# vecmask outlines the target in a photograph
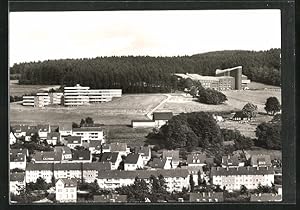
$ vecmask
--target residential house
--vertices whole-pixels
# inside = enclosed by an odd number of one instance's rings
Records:
[[[107,194],[109,195],[94,195],[93,197],[93,201],[96,203],[118,203],[127,202],[127,195],[111,194]]]
[[[252,155],[251,158],[251,166],[256,167],[270,167],[272,166],[271,159],[270,155],[260,154],[258,155]]]
[[[21,153],[10,153],[10,162],[9,164],[10,170],[18,168],[19,169],[25,170],[26,168],[26,155]]]
[[[122,157],[121,157],[120,153],[116,152],[104,152],[100,160],[100,162],[109,162],[111,165],[111,170],[117,170],[117,168],[118,168],[121,161],[122,161]]]
[[[50,163],[27,163],[26,168],[26,183],[33,182],[37,182],[35,181],[39,178],[43,178],[47,183],[51,183],[53,175],[53,167],[54,165]]]
[[[199,165],[197,166],[191,166],[187,165],[189,166],[181,166],[181,168],[189,170],[188,171],[189,175],[192,175],[195,186],[197,186],[199,182],[199,180],[203,180],[205,177],[205,173],[203,171],[203,167]]]
[[[124,156],[122,155],[127,156],[130,152],[130,148],[126,146],[128,145],[125,143],[114,142],[114,143],[109,144],[110,148],[110,152],[116,152],[120,153],[121,156]]]
[[[232,120],[237,121],[249,121],[250,119],[248,116],[241,111],[239,111],[235,113],[232,119]]]
[[[82,179],[82,164],[80,163],[60,163],[58,164],[54,164],[54,175],[55,179],[66,178],[71,178]]]
[[[20,172],[18,173],[11,173],[9,177],[9,181],[10,187],[9,189],[10,193],[14,194],[15,195],[19,195],[21,191],[21,190],[25,189],[26,185],[25,178],[25,172],[20,173]]]
[[[143,168],[144,166],[142,156],[140,154],[136,154],[130,153],[126,158],[124,162],[124,170],[128,171],[133,170],[140,169],[138,168]]]
[[[153,120],[155,121],[155,125],[158,129],[159,128],[166,124],[168,121],[169,120],[173,117],[173,113],[171,112],[154,112],[153,115]]]
[[[98,185],[102,188],[107,189],[115,189],[119,187],[126,186],[130,185],[134,183],[136,177],[144,180],[149,183],[150,176],[153,175],[157,177],[162,174],[166,182],[166,187],[169,192],[178,191],[182,191],[182,187],[189,188],[189,177],[187,169],[170,169],[168,170],[147,170],[125,171],[121,170],[103,171],[99,171],[97,181]]]
[[[167,158],[166,159],[171,161],[171,164],[172,168],[177,168],[179,164],[179,150],[163,150],[163,158]]]
[[[64,138],[66,139],[64,140],[68,143],[66,144],[69,148],[73,149],[77,146],[82,146],[82,137],[78,136],[68,136]]]
[[[100,154],[101,152],[101,145],[102,145],[101,141],[95,140],[90,140],[89,147],[89,151],[93,154]]]
[[[267,193],[261,193],[259,194],[251,194],[250,201],[251,202],[281,202],[282,200],[282,196],[281,194]]]
[[[16,137],[17,138],[21,138],[22,136],[24,137],[26,136],[26,132],[29,130],[33,130],[35,134],[36,131],[37,133],[37,126],[27,125],[15,125],[13,126],[12,127],[12,131]]]
[[[197,192],[199,193],[189,193],[189,202],[222,202],[224,201],[224,197],[223,192],[201,192],[203,193]]]
[[[29,142],[30,141],[31,141],[33,136],[39,133],[37,132],[36,128],[31,128],[27,130],[26,129],[25,136],[25,141]]]
[[[41,125],[41,124],[37,126],[38,132],[38,133],[40,140],[47,140],[47,134],[51,132],[51,126],[49,124],[45,125]]]
[[[11,145],[16,143],[17,141],[17,139],[14,133],[12,132],[10,132],[9,144]]]
[[[91,163],[84,163],[82,168],[83,170],[83,180],[88,183],[92,183],[93,182],[97,179],[98,173],[98,171],[109,170],[111,170],[111,164],[108,162],[93,162]]]
[[[144,165],[148,165],[147,164],[151,158],[151,150],[149,146],[141,146],[139,147],[135,147],[134,152],[136,154],[140,154],[142,158],[143,162]]]
[[[55,192],[56,197],[56,201],[60,203],[73,203],[77,202],[77,181],[76,179],[60,178],[56,183],[55,187],[56,189],[56,194]]]
[[[232,168],[243,167],[245,164],[242,159],[238,156],[236,155],[232,156],[228,155],[229,156],[223,156],[222,159],[221,166],[224,168],[228,168],[226,167]]]
[[[11,155],[24,154],[27,158],[29,156],[29,152],[28,149],[23,148],[20,148],[16,149],[11,149],[9,150]]]
[[[83,144],[88,143],[86,144],[90,143],[90,140],[97,140],[102,142],[100,143],[104,143],[104,140],[103,129],[99,127],[82,127],[78,128],[73,128],[72,131],[72,135],[75,136],[80,136]]]
[[[187,162],[188,166],[202,166],[206,165],[206,154],[200,153],[191,153],[193,154],[188,154],[187,157]]]
[[[57,151],[35,151],[35,152],[32,157],[32,161],[35,163],[58,163],[62,162],[63,158],[63,155],[61,151],[55,150]]]
[[[91,163],[92,161],[92,155],[90,151],[88,150],[73,150],[72,153],[72,162],[85,163]]]
[[[171,169],[172,167],[171,162],[172,161],[166,158],[153,158],[153,159],[149,164],[151,168],[156,169]]]
[[[56,145],[59,141],[60,143],[60,136],[59,132],[49,132],[51,133],[47,133],[47,143],[49,144]]]
[[[274,168],[270,167],[263,168],[257,167],[251,167],[247,166],[247,167],[228,168],[216,167],[212,167],[211,170],[211,174],[212,184],[217,185],[218,185],[222,188],[225,187],[227,191],[228,190],[240,190],[240,188],[243,184],[247,189],[256,189],[258,186],[260,184],[264,186],[272,186],[272,183],[274,183]]]
[[[63,124],[59,125],[60,140],[61,139],[63,142],[65,139],[65,137],[73,135],[72,134],[72,124],[68,124],[70,123],[66,124]]]
[[[54,152],[60,153],[58,152],[62,153],[62,161],[71,161],[72,159],[72,153],[70,148],[66,146],[55,146],[54,148]]]

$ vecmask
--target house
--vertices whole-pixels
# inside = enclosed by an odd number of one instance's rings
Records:
[[[16,143],[17,141],[17,139],[14,133],[12,132],[10,132],[9,143],[11,145]]]
[[[205,174],[203,170],[203,167],[199,165],[197,166],[191,166],[187,165],[189,166],[181,166],[181,168],[189,170],[188,171],[189,175],[192,175],[195,186],[197,186],[199,182],[198,183],[199,179],[203,181]]]
[[[221,166],[224,168],[228,168],[226,167],[232,168],[243,167],[245,164],[241,159],[239,156],[236,155],[232,156],[228,155],[227,156],[223,156],[222,159]]]
[[[121,157],[120,153],[116,152],[107,152],[103,153],[101,158],[100,161],[101,162],[109,162],[111,165],[111,170],[116,170],[119,166],[120,162],[122,161],[122,157]]]
[[[59,131],[61,140],[63,140],[66,138],[64,137],[71,136],[72,134],[72,124],[66,123],[68,124],[63,124],[59,125]]]
[[[58,152],[62,153],[62,161],[68,161],[72,160],[72,153],[70,148],[66,146],[55,146],[54,148],[54,152],[60,153]]]
[[[94,162],[90,163],[83,163],[82,167],[83,173],[82,171],[83,176],[83,180],[88,183],[91,183],[95,181],[98,175],[98,171],[107,170],[111,170],[111,164],[108,162]]]
[[[53,176],[54,174],[55,179],[66,178],[71,178],[82,179],[82,164],[80,163],[57,163],[59,164],[54,164],[54,171]]]
[[[262,193],[260,194],[251,194],[250,201],[251,202],[281,202],[282,200],[282,196],[281,194],[267,193]]]
[[[173,113],[171,112],[154,112],[153,115],[153,120],[155,121],[155,125],[158,129],[159,128],[166,124],[168,121],[169,120],[173,117]]]
[[[136,154],[140,154],[142,158],[143,162],[144,165],[148,165],[147,164],[151,158],[151,150],[149,146],[142,146],[138,147],[135,147],[134,149],[134,153]]]
[[[53,175],[53,169],[54,165],[50,163],[27,163],[26,168],[26,173],[25,171],[26,177],[26,183],[33,182],[37,182],[35,181],[39,178],[43,178],[47,183],[51,183]]]
[[[163,150],[163,158],[167,158],[166,159],[171,161],[171,164],[172,168],[177,168],[179,164],[179,150]]]
[[[38,135],[38,133],[36,129],[35,128],[31,128],[27,130],[26,129],[25,136],[25,141],[31,141],[31,140],[34,135]]]
[[[236,112],[232,118],[232,120],[237,121],[247,121],[251,120],[248,116],[241,111],[237,111],[239,112]]]
[[[60,203],[73,203],[77,201],[77,181],[76,179],[60,178],[56,183],[55,187],[56,189],[56,194],[55,192],[56,197],[56,201]]]
[[[153,120],[132,120],[131,122],[131,126],[134,128],[154,128],[155,126],[155,121]]]
[[[27,125],[15,125],[13,126],[12,127],[12,131],[14,134],[16,138],[21,138],[22,136],[24,137],[26,136],[26,132],[29,130],[35,131],[33,132],[36,133],[37,131],[37,126]]]
[[[85,163],[91,163],[92,161],[92,155],[90,151],[88,150],[73,150],[72,153],[72,162]]]
[[[38,133],[40,140],[47,140],[47,134],[51,132],[51,126],[49,124],[45,125],[40,125],[42,124],[38,125],[37,124]]]
[[[28,149],[23,148],[20,148],[16,149],[11,149],[9,150],[11,155],[15,155],[22,154],[26,156],[27,157],[29,156],[29,152]]]
[[[201,192],[203,193],[197,192],[199,193],[189,193],[189,202],[222,202],[224,201],[224,197],[223,192]]]
[[[124,170],[128,171],[133,170],[140,169],[138,168],[143,168],[144,166],[142,156],[140,154],[136,154],[130,153],[132,154],[129,154],[126,158],[124,162]]]
[[[78,128],[73,128],[72,130],[72,134],[73,136],[77,136],[81,137],[83,145],[85,143],[90,143],[90,140],[97,140],[102,142],[100,143],[106,143],[104,142],[104,138],[103,129],[100,127],[82,127]]]
[[[202,166],[206,165],[206,154],[200,153],[191,153],[193,154],[188,154],[187,157],[187,162],[188,166]]]
[[[261,168],[259,167],[251,167],[247,166],[247,167],[228,168],[216,167],[212,167],[211,170],[211,174],[212,184],[217,185],[218,185],[222,188],[225,187],[227,191],[228,190],[240,190],[240,188],[243,184],[247,189],[256,189],[258,186],[260,184],[264,186],[272,186],[272,183],[274,183],[274,168],[272,167]]]
[[[93,154],[100,154],[101,152],[101,148],[102,144],[101,141],[95,140],[90,140],[89,147],[89,151]]]
[[[106,189],[115,189],[119,187],[126,186],[130,185],[134,183],[136,177],[143,179],[147,182],[151,181],[150,180],[150,176],[153,175],[157,177],[161,175],[163,176],[166,182],[166,187],[169,192],[178,191],[182,191],[182,187],[189,188],[189,177],[187,169],[170,169],[168,170],[145,170],[125,171],[121,170],[105,171],[99,171],[97,179],[97,182],[100,187]]]
[[[271,159],[270,155],[260,154],[258,155],[252,155],[251,158],[250,163],[251,161],[251,166],[256,167],[270,167],[272,166]]]
[[[96,203],[118,203],[127,202],[127,195],[111,194],[107,194],[109,195],[94,195],[93,197],[93,201]]]
[[[15,195],[19,195],[21,190],[25,189],[26,185],[25,178],[25,172],[20,173],[20,172],[16,173],[11,173],[9,177],[9,181],[10,187],[9,189],[10,193],[14,194]]]
[[[19,169],[21,169],[25,171],[26,167],[26,155],[21,153],[10,153],[10,162],[9,164],[10,170],[18,168]]]
[[[78,136],[68,136],[64,138],[66,139],[64,140],[68,143],[66,144],[69,148],[73,149],[77,146],[82,146],[82,137]]]
[[[55,150],[57,151],[35,151],[35,152],[32,157],[32,161],[35,163],[60,163],[63,159],[63,155],[61,151]]]
[[[110,148],[110,152],[116,152],[120,153],[121,156],[124,156],[122,155],[127,156],[130,152],[130,148],[126,146],[128,145],[125,143],[114,142],[114,143],[109,144]]]
[[[153,158],[153,159],[149,164],[151,168],[156,169],[171,169],[172,167],[171,162],[172,161],[166,158]]]
[[[60,143],[60,136],[59,132],[49,132],[51,133],[47,133],[47,143],[49,144],[56,145],[59,141]]]

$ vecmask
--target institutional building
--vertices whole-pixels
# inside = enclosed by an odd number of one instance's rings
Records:
[[[23,96],[23,100],[22,105],[24,106],[43,107],[51,105],[58,105],[62,104],[63,93],[49,93],[45,92],[47,93],[37,93],[36,95],[32,96]]]

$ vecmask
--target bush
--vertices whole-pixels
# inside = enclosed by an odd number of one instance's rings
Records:
[[[207,89],[201,88],[203,89],[199,89],[198,95],[197,100],[198,98],[198,102],[207,104],[211,104],[216,105],[221,104],[227,100],[227,96],[222,93],[216,90],[211,89]]]

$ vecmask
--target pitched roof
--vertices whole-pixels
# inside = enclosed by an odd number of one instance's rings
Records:
[[[72,153],[72,160],[90,160],[91,158],[91,154],[89,150],[74,150]]]
[[[65,188],[66,187],[77,187],[77,180],[74,178],[60,178],[57,182],[60,180],[63,182]]]
[[[72,154],[71,149],[69,147],[65,146],[55,146],[54,149],[54,151],[59,152],[61,152],[63,154]]]
[[[20,149],[11,149],[9,150],[11,155],[23,154],[27,156],[28,156],[28,149],[22,148],[18,148]]]
[[[114,179],[133,179],[136,177],[142,178],[143,179],[147,179],[152,175],[157,176],[161,175],[165,177],[181,177],[186,178],[189,174],[187,170],[188,169],[170,169],[166,170],[143,170],[129,171],[117,170],[103,171],[99,171],[98,174],[98,178],[101,179],[105,179],[109,178]]]
[[[237,111],[233,117],[234,118],[239,118],[243,119],[244,118],[248,118],[246,114],[245,115],[242,111],[238,111],[238,113]]]
[[[55,164],[54,165],[54,170],[81,170],[81,163],[57,163]]]
[[[83,170],[99,170],[97,171],[104,170],[111,170],[111,164],[108,162],[93,162],[91,163],[83,163]]]
[[[72,124],[71,123],[68,123],[64,124],[60,124],[59,127],[59,131],[68,131],[72,130]]]
[[[206,159],[206,154],[200,153],[194,153],[187,155],[187,163],[190,164],[204,164]]]
[[[25,172],[20,173],[20,172],[16,173],[11,173],[9,177],[9,180],[12,181],[20,181],[18,182],[24,181],[25,177]]]
[[[214,176],[220,176],[239,175],[261,175],[274,174],[274,168],[270,167],[263,168],[251,167],[246,167],[230,168],[212,167],[211,170],[211,175]]]
[[[137,164],[138,160],[140,156],[140,154],[135,154],[131,153],[128,155],[127,156],[125,160],[125,164]]]
[[[270,155],[262,154],[258,154],[260,155],[252,155],[251,158],[251,165],[264,165],[269,166],[267,165],[271,166],[272,165],[271,160],[271,159]]]
[[[173,117],[173,113],[171,112],[154,112],[153,115],[153,120],[169,120]]]
[[[218,202],[222,202],[224,201],[224,197],[223,192],[214,192],[204,193],[206,192],[200,193],[201,192],[197,193],[189,193],[189,201],[192,202],[207,202],[211,201],[208,199],[212,199],[212,201]]]
[[[14,132],[25,132],[29,130],[35,130],[36,133],[38,129],[37,130],[37,126],[31,125],[13,125],[12,128],[13,131],[14,129]]]
[[[10,162],[25,162],[26,158],[27,157],[23,154],[11,154],[10,157]]]
[[[155,168],[159,168],[163,169],[167,161],[167,159],[165,158],[162,159],[158,158],[153,158],[153,159],[150,163],[150,167]]]
[[[100,160],[102,162],[110,162],[115,163],[117,160],[119,153],[115,152],[107,152],[103,153],[103,154]]]
[[[36,151],[33,155],[32,159],[36,161],[61,161],[62,159],[62,152],[56,151]]]
[[[111,143],[110,146],[110,151],[113,152],[117,152],[126,151],[127,149],[127,144],[125,143],[113,142],[115,143]]]
[[[270,193],[263,193],[261,194],[252,194],[250,198],[250,201],[253,202],[267,202],[282,201],[282,195]]]
[[[79,128],[74,128],[72,129],[74,133],[75,132],[97,132],[101,131],[100,132],[104,130],[100,127],[81,127]]]
[[[53,164],[51,163],[27,163],[26,166],[26,171],[44,170],[52,171],[53,169]]]
[[[101,146],[102,142],[98,140],[90,140],[89,147],[95,147],[97,149],[101,149]]]
[[[81,144],[81,136],[68,136],[64,139],[67,141],[67,144]]]
[[[231,156],[227,155],[229,156],[222,156],[222,165],[229,166],[238,166],[240,162],[241,163],[242,162],[239,158],[238,156],[234,155],[235,156]]]
[[[127,195],[111,194],[107,195],[94,195],[93,199],[95,203],[96,202],[127,202]]]
[[[47,133],[47,140],[53,140],[51,139],[56,138],[56,140],[58,140],[59,142],[60,138],[60,133],[58,132],[49,132],[51,133]]]
[[[48,124],[43,124],[45,125],[40,124],[38,125],[37,126],[38,130],[41,132],[49,132],[50,125]]]
[[[135,147],[134,152],[134,153],[139,154],[141,154],[143,156],[149,156],[150,152],[151,151],[149,146],[141,146],[139,147]]]
[[[186,169],[187,169],[190,174],[193,173],[198,173],[200,170],[200,173],[203,173],[203,167],[201,166],[181,166],[181,168]]]
[[[163,150],[163,158],[172,157],[172,160],[179,160],[179,150]]]

